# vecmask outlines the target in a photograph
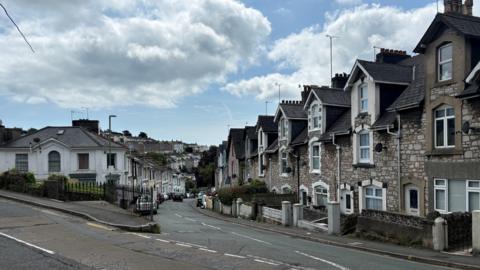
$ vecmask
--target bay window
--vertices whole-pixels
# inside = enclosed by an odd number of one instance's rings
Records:
[[[434,136],[435,144],[436,148],[446,148],[455,146],[455,113],[453,107],[444,105],[434,111],[434,115],[435,119],[434,124]]]
[[[448,44],[443,46],[438,49],[438,79],[440,82],[450,80],[452,79],[453,63],[453,53],[452,44]]]

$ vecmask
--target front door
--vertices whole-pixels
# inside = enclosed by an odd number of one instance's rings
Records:
[[[307,205],[308,204],[307,199],[307,192],[304,190],[301,191],[302,199],[301,197],[302,201],[301,199],[303,205]]]
[[[344,190],[346,189],[342,190],[341,191],[341,209],[342,213],[346,214],[350,214],[353,213],[352,196],[352,192],[349,190]]]
[[[418,216],[420,212],[419,209],[419,192],[417,187],[411,184],[406,186],[405,187],[405,209],[407,214],[412,215]]]

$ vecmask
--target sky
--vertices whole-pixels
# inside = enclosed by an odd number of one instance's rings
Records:
[[[6,127],[39,128],[47,126],[69,126],[72,119],[88,118],[99,120],[103,129],[108,129],[108,115],[114,114],[112,129],[118,131],[128,130],[135,134],[143,131],[153,138],[161,140],[182,140],[186,142],[213,145],[226,139],[229,127],[255,125],[258,114],[275,114],[280,88],[281,99],[299,99],[302,84],[328,85],[330,78],[330,52],[328,35],[334,35],[334,73],[349,73],[356,59],[372,60],[375,47],[406,50],[410,54],[438,11],[435,0],[242,0],[42,0],[0,0],[25,34],[36,52],[32,53],[5,14],[0,13],[0,118]],[[474,15],[480,16],[480,0],[474,0]],[[443,10],[443,0],[439,0],[439,10]]]

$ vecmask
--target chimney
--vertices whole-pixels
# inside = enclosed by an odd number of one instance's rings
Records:
[[[310,87],[310,86],[305,85],[304,84],[303,89],[301,93],[302,103],[305,104],[308,97],[310,93],[311,88]]]
[[[97,120],[80,119],[78,120],[73,120],[72,122],[72,126],[75,127],[80,127],[84,128],[89,131],[96,134],[99,134],[99,121]]]
[[[332,84],[332,88],[337,88],[342,89],[344,88],[349,77],[349,75],[345,73],[339,74],[337,73],[331,80]]]
[[[462,2],[464,1],[460,0],[444,0],[444,13],[446,14],[451,13],[462,14],[468,16],[472,16],[473,4],[473,0],[465,0],[464,5]]]
[[[473,0],[465,0],[465,2],[463,6],[463,14],[469,16],[473,16]]]
[[[406,53],[406,51],[395,50],[389,49],[381,48],[380,52],[376,56],[376,62],[379,63],[386,63],[395,64],[403,60],[410,58],[411,56]]]

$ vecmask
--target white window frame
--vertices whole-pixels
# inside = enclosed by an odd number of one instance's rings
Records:
[[[29,168],[29,160],[28,153],[15,153],[15,169],[19,172],[24,172],[24,173],[28,172]],[[20,169],[19,170],[19,166],[18,166],[21,161],[21,163],[25,163],[25,162],[27,163],[22,165],[26,165],[26,170]],[[25,157],[26,155],[26,160],[18,160],[19,156]]]
[[[453,135],[454,137],[454,144],[452,145],[448,145],[448,120],[453,118],[454,122],[454,126],[455,124],[455,110],[453,106],[447,105],[443,105],[435,109],[433,113],[434,117],[433,126],[434,124],[434,138],[435,148],[451,148],[455,147],[455,134]],[[443,121],[443,129],[444,133],[443,136],[444,144],[439,146],[437,143],[437,121]],[[436,117],[437,111],[444,111],[444,116],[440,117]],[[448,116],[447,113],[448,109],[452,109],[453,111],[453,115]]]
[[[313,202],[315,206],[319,206],[319,202],[317,200],[317,194],[326,195],[327,201],[328,204],[330,201],[329,186],[321,181],[317,182],[312,185],[313,190],[312,197],[314,197],[314,202]],[[322,189],[327,191],[326,194],[324,193],[317,192],[316,188],[319,187]]]
[[[466,209],[468,212],[472,212],[471,208],[470,210],[469,198],[469,194],[472,193],[478,193],[480,197],[480,180],[467,180],[466,183]],[[469,183],[474,182],[479,183],[479,186],[477,187],[471,187],[470,188]]]
[[[359,105],[358,103],[359,108],[359,112],[362,113],[368,112],[369,105],[368,92],[368,85],[365,83],[361,84],[360,84],[358,88],[359,90]],[[366,106],[364,109],[363,104],[364,100],[366,102]]]
[[[440,213],[448,213],[449,206],[448,205],[448,181],[447,179],[435,178],[434,181],[434,210],[439,212]],[[445,209],[437,209],[437,203],[436,205],[437,199],[437,190],[442,190],[444,191]],[[446,184],[442,185],[437,184],[437,181],[445,181],[443,182]],[[468,200],[467,198],[467,202],[468,204]]]
[[[340,189],[340,195],[339,193],[341,204],[341,212],[348,215],[354,213],[354,205],[353,192],[350,185],[344,183]],[[347,203],[346,205],[347,200],[346,197],[342,197],[343,192],[344,194],[350,196],[350,207],[351,208],[347,209]]]
[[[282,186],[281,185],[281,190],[282,194],[289,194],[293,193],[293,190],[290,185],[286,184]],[[288,189],[288,192],[283,191],[286,189]]]
[[[370,132],[367,130],[363,130],[358,133],[358,159],[359,163],[366,164],[370,163],[371,161],[371,143]],[[364,146],[361,145],[361,136],[367,136],[368,140],[368,145]],[[362,158],[361,152],[362,154],[362,149],[364,149],[368,150],[368,159],[366,158]]]
[[[383,209],[384,199],[384,190],[382,187],[378,187],[374,185],[370,185],[365,187],[364,186],[364,191],[365,209],[368,209],[367,206],[367,202],[366,204],[367,199],[380,200],[380,201],[382,205],[382,209]],[[373,195],[368,195],[367,192],[368,189],[372,189],[373,191]],[[383,193],[382,194],[381,196],[377,196],[376,193],[377,190],[379,190]],[[371,210],[380,210],[378,209],[370,209]]]
[[[437,57],[438,67],[437,65],[438,80],[439,82],[448,81],[452,79],[453,77],[453,48],[452,43],[449,43],[442,46],[437,49]],[[441,67],[448,64],[451,64],[451,73],[449,78],[442,78]],[[441,51],[447,48],[450,47],[452,51],[452,57],[448,59],[441,61]]]
[[[321,171],[321,143],[317,142],[315,142],[311,144],[310,151],[310,168],[311,168],[310,172],[313,173],[320,173]],[[318,147],[318,157],[317,155],[318,161],[318,168],[314,168],[314,157],[315,159],[314,152],[314,148],[317,147]]]
[[[311,131],[322,130],[323,124],[323,111],[322,106],[319,102],[315,101],[310,105],[309,112],[309,130]],[[317,121],[317,125],[315,127],[315,121]]]

